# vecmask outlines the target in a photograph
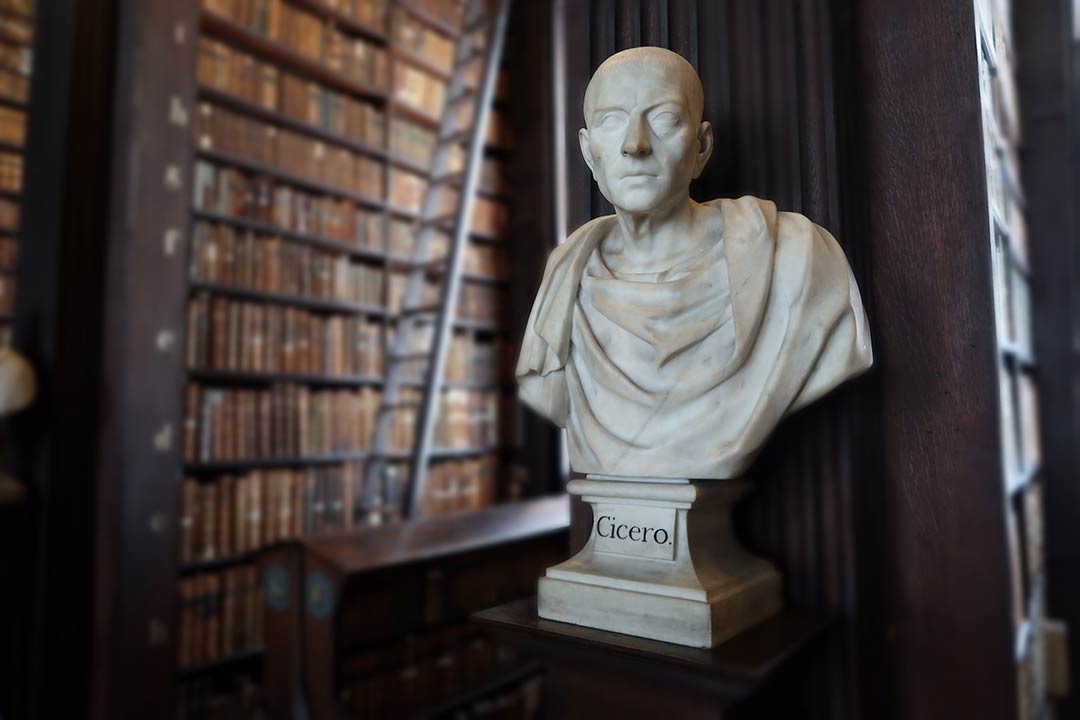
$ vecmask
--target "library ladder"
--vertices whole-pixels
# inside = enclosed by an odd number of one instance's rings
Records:
[[[390,486],[398,480],[396,462],[409,457],[409,476],[403,511],[407,516],[415,515],[423,494],[423,487],[432,447],[443,375],[460,287],[465,244],[469,241],[470,219],[483,156],[486,128],[500,64],[510,0],[496,0],[494,14],[485,10],[490,0],[468,0],[463,29],[456,42],[453,68],[434,149],[429,181],[415,236],[397,329],[387,363],[387,370],[360,507],[370,522],[378,522],[388,499],[399,495]],[[392,447],[395,434],[395,419],[415,412],[415,434],[410,453]],[[434,275],[443,277],[438,303],[432,304],[425,294],[427,280]],[[430,259],[436,236],[451,236],[445,257]],[[402,389],[416,384],[417,369],[422,369],[419,399],[403,396]],[[478,64],[482,71],[480,81],[474,86],[468,81]]]

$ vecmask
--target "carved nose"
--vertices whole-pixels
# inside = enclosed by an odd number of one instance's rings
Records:
[[[648,155],[651,151],[651,146],[648,141],[647,131],[642,117],[640,115],[631,119],[621,150],[624,156],[639,156]]]

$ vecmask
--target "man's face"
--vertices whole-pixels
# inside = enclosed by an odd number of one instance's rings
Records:
[[[661,68],[621,65],[607,69],[594,90],[593,103],[588,110],[587,127],[578,133],[582,152],[603,195],[617,208],[633,213],[651,213],[688,197],[689,184],[700,172],[711,150],[711,127],[693,116],[682,83]]]

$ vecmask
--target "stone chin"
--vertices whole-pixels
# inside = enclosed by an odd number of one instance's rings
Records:
[[[613,185],[602,189],[602,193],[613,206],[626,212],[637,214],[650,214],[656,212],[673,201],[687,197],[687,192],[672,193],[664,184],[660,177],[638,177],[622,178]]]

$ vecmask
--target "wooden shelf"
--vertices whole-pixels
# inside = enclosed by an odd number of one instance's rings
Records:
[[[440,118],[429,115],[391,98],[387,104],[391,114],[408,120],[436,132],[440,130],[441,124]]]
[[[423,708],[408,716],[414,718],[433,718],[449,716],[453,710],[458,709],[491,695],[502,688],[519,684],[543,672],[543,666],[535,662],[523,662],[495,669],[484,679],[453,691],[444,699]]]
[[[6,96],[0,95],[0,107],[5,107],[11,109],[19,110],[25,112],[28,110],[28,105],[27,101],[22,101]]]
[[[226,41],[254,54],[303,74],[316,81],[344,92],[360,97],[378,101],[385,101],[388,97],[387,92],[351,77],[303,55],[275,41],[258,34],[228,19],[204,10],[200,15],[201,29],[207,34]]]
[[[386,526],[362,528],[348,533],[322,537],[301,538],[301,544],[346,575],[377,570],[455,555],[554,533],[565,532],[569,526],[569,501],[566,495],[514,502],[469,512],[415,519]]]
[[[22,197],[22,193],[21,190],[16,190],[4,189],[0,188],[0,197],[18,201],[20,201]]]
[[[452,320],[453,329],[466,330],[470,330],[491,333],[509,333],[511,329],[505,325],[478,320],[465,318],[456,318]],[[391,315],[387,317],[387,323],[397,323],[402,319],[400,315]],[[434,317],[424,319],[426,323],[434,322]]]
[[[490,333],[506,333],[510,332],[510,328],[505,325],[478,320],[465,318],[455,319],[453,323],[455,328]]]
[[[340,375],[297,373],[192,369],[188,373],[192,379],[202,382],[219,384],[268,385],[278,383],[288,383],[335,387],[353,387],[380,386],[384,384],[384,378],[380,376],[358,375]]]
[[[291,3],[333,22],[338,28],[373,41],[386,44],[388,38],[385,31],[367,25],[352,17],[347,14],[333,8],[318,0],[290,0]]]
[[[258,290],[202,281],[194,280],[189,283],[191,291],[204,291],[236,298],[299,307],[318,312],[358,315],[385,316],[387,311],[381,306],[328,299],[322,299],[299,295]]]
[[[509,285],[511,281],[508,279],[499,278],[473,272],[463,271],[461,277],[465,281],[477,284],[483,284],[499,286]]]
[[[432,447],[429,453],[430,460],[448,460],[472,457],[488,454],[493,454],[501,452],[505,445],[487,445],[489,446],[463,448],[443,447]]]
[[[392,47],[391,51],[396,59],[404,62],[428,74],[432,75],[447,84],[451,81],[452,77],[450,71],[441,68],[428,59],[404,47]]]
[[[25,146],[0,141],[0,151],[12,153],[21,155],[25,153]]]
[[[276,468],[293,468],[314,465],[330,465],[353,461],[365,460],[370,456],[367,451],[359,450],[322,455],[314,455],[294,457],[277,457],[224,461],[189,462],[184,465],[184,473],[203,475],[217,473],[225,473],[249,470]]]
[[[469,235],[471,240],[478,242],[489,244],[493,244],[506,245],[506,239],[504,238],[477,232],[470,230]]]
[[[276,167],[217,150],[196,147],[195,151],[198,156],[217,163],[229,165],[255,173],[271,177],[298,188],[317,194],[350,200],[361,206],[375,210],[384,209],[385,203],[381,200],[289,172]]]
[[[180,680],[188,680],[197,677],[216,673],[227,670],[235,670],[249,667],[261,662],[264,652],[262,646],[244,651],[213,661],[183,668],[179,668],[177,672]]]
[[[396,0],[395,7],[404,11],[415,19],[420,21],[442,34],[453,38],[457,36],[461,29],[447,21],[442,19],[406,0]]]
[[[504,390],[516,388],[516,381],[508,380],[491,380],[487,381],[477,380],[456,380],[454,381],[442,381],[440,384],[441,388],[448,389],[495,390]],[[409,387],[424,387],[425,381],[421,379],[405,379],[402,384]]]
[[[560,664],[564,658],[573,658],[574,662],[601,667],[626,679],[628,683],[662,677],[678,685],[707,690],[708,694],[731,701],[747,696],[814,641],[823,636],[830,622],[825,618],[787,610],[712,649],[694,648],[564,623],[540,619],[537,615],[535,598],[528,598],[486,610],[473,616],[481,625],[494,632],[497,639],[522,648],[544,663]]]
[[[401,168],[426,177],[430,176],[430,167],[416,162],[406,157],[387,152],[387,159],[391,164]]]
[[[388,157],[385,148],[379,147],[344,134],[331,131],[231,94],[205,85],[198,85],[198,95],[201,100],[215,104],[271,124],[303,134],[320,141],[347,149],[356,153],[384,160]]]
[[[178,566],[178,573],[182,576],[219,571],[244,565],[254,564],[258,558],[258,551],[253,551],[236,555],[206,560],[195,561],[187,563],[183,563]]]
[[[387,257],[383,251],[353,245],[342,241],[280,228],[275,225],[204,210],[192,209],[192,216],[197,220],[230,225],[237,228],[254,232],[261,235],[269,235],[333,252],[337,252],[358,258],[382,261]]]

